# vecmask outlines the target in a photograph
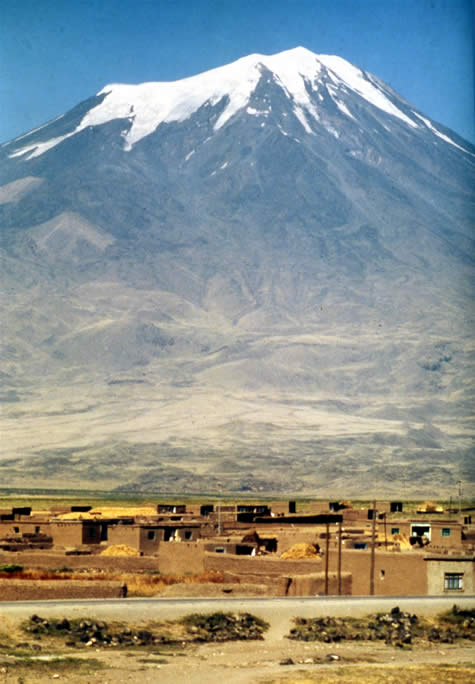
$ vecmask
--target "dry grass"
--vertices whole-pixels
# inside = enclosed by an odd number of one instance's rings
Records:
[[[264,679],[261,684],[313,684],[317,683],[323,684],[371,684],[473,684],[475,680],[475,668],[470,666],[438,664],[405,665],[401,666],[393,665],[387,666],[362,664],[349,666],[339,666],[330,672],[328,667],[315,673],[294,673],[275,679]]]
[[[72,581],[76,580],[87,581],[116,581],[127,585],[128,591],[128,596],[147,597],[158,595],[168,586],[175,584],[205,584],[212,583],[221,584],[225,582],[224,574],[217,572],[207,572],[196,575],[188,575],[184,576],[143,573],[130,573],[118,571],[92,571],[88,572],[60,571],[37,569],[24,569],[24,570],[12,573],[0,573],[0,579],[20,579],[34,581]]]

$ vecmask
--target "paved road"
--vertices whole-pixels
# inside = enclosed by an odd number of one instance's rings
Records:
[[[464,608],[475,607],[475,596],[424,597],[372,597],[252,598],[159,599],[141,598],[80,600],[0,602],[0,616],[23,619],[35,613],[45,617],[71,617],[87,616],[97,619],[137,622],[153,620],[176,619],[186,614],[197,612],[205,613],[214,611],[249,612],[268,621],[271,626],[269,637],[278,638],[288,632],[291,619],[296,616],[313,617],[325,615],[357,617],[380,611],[387,611],[397,605],[402,610],[420,615],[430,616],[450,609],[454,603]]]

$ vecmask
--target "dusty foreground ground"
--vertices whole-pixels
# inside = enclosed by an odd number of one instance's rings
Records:
[[[42,684],[55,681],[77,683],[123,684],[127,682],[174,684],[206,684],[216,682],[220,684],[309,684],[315,682],[322,684],[365,683],[418,684],[475,683],[475,655],[473,642],[461,640],[453,644],[432,643],[427,641],[403,648],[386,645],[382,642],[309,643],[293,641],[285,638],[292,623],[284,616],[281,623],[274,621],[263,641],[160,645],[122,649],[89,647],[80,649],[66,646],[48,635],[36,640],[19,628],[24,616],[21,611],[17,614],[0,610],[0,684]],[[114,615],[114,620],[120,620],[134,627],[147,626],[143,621],[133,621],[123,602],[123,609]],[[61,614],[69,615],[65,606]]]

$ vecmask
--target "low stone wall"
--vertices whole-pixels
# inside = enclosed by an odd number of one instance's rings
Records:
[[[159,567],[158,557],[103,556],[99,555],[76,555],[55,554],[32,552],[34,553],[6,553],[0,554],[0,565],[13,563],[21,565],[25,568],[36,568],[48,570],[57,570],[66,567],[75,570],[88,570],[95,569],[109,571],[117,570],[125,572],[156,571]]]
[[[322,571],[322,562],[321,558],[317,557],[313,560],[308,560],[304,559],[298,560],[291,559],[285,560],[279,558],[255,556],[238,556],[227,554],[205,553],[204,560],[204,567],[205,571],[216,571],[227,572],[239,575],[270,576],[292,576],[302,574],[311,574]]]
[[[286,593],[287,596],[317,596],[325,594],[325,573],[320,572],[307,575],[299,575],[291,577],[291,581]],[[342,573],[341,578],[341,595],[351,595],[352,591],[352,577],[350,573]],[[334,596],[338,594],[338,580],[337,575],[333,573],[329,573],[328,580],[328,594]]]
[[[50,581],[43,580],[39,581],[7,579],[0,579],[0,601],[36,601],[40,600],[73,599],[118,598],[122,597],[122,583],[118,582],[92,581],[77,580],[73,581],[64,580]]]

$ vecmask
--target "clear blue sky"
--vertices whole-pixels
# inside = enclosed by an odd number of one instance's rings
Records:
[[[175,80],[221,65],[253,52],[270,54],[301,45],[317,53],[337,54],[382,78],[420,110],[468,139],[475,141],[474,112],[473,6],[471,0],[0,0],[0,142],[6,141],[37,126],[66,111],[112,82],[138,83],[145,81]]]

